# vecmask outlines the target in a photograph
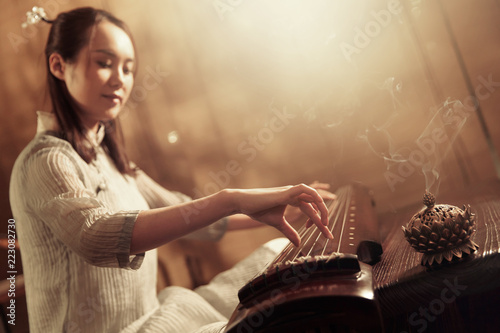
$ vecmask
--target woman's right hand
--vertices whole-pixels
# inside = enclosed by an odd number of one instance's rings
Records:
[[[327,238],[334,238],[327,228],[328,222],[328,212],[325,204],[320,194],[312,187],[301,184],[300,185],[258,189],[226,189],[205,197],[175,205],[141,211],[137,216],[134,226],[130,249],[131,254],[142,253],[202,228],[224,217],[238,213],[243,213],[252,219],[271,226],[279,230],[297,247],[300,243],[300,236],[285,218],[285,210],[287,206],[298,207],[308,218],[308,225],[315,224]]]
[[[327,227],[328,223],[328,210],[320,194],[314,188],[300,183],[299,185],[270,188],[253,189],[243,190],[239,189],[235,190],[228,190],[235,207],[235,212],[245,214],[253,219],[276,228],[286,236],[291,242],[297,246],[300,244],[300,237],[297,232],[289,223],[285,217],[285,209],[289,205],[299,208],[308,218],[307,224],[315,224],[321,231],[325,237],[332,239],[333,237]]]

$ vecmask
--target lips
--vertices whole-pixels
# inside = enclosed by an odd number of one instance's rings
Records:
[[[119,103],[121,104],[123,99],[120,95],[116,94],[103,94],[102,96],[107,99],[115,103]]]

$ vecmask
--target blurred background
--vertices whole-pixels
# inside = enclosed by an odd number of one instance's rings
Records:
[[[198,198],[226,187],[265,187],[319,181],[331,184],[332,191],[349,182],[361,182],[372,190],[379,212],[395,211],[404,206],[419,201],[426,188],[439,196],[439,192],[461,190],[474,183],[499,177],[500,105],[500,0],[316,1],[214,0],[82,1],[50,0],[33,2],[2,0],[0,27],[0,98],[1,102],[0,234],[5,235],[11,214],[8,195],[10,173],[16,157],[35,134],[37,110],[51,110],[45,87],[45,68],[43,52],[49,26],[43,23],[22,29],[26,11],[35,5],[43,7],[51,19],[59,12],[86,5],[106,9],[128,23],[134,35],[139,55],[139,69],[130,100],[120,116],[130,157],[153,178],[166,187]],[[231,266],[262,243],[280,235],[266,227],[227,235],[218,244],[189,241],[176,241],[161,248],[159,288],[174,284],[193,287],[206,282],[218,272]]]

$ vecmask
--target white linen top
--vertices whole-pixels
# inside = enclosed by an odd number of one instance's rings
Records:
[[[129,251],[133,227],[139,212],[146,209],[176,204],[191,199],[184,195],[164,189],[140,170],[135,178],[120,173],[100,144],[104,136],[104,129],[102,125],[97,134],[89,132],[88,136],[97,153],[96,160],[88,164],[76,152],[68,142],[53,135],[58,131],[56,119],[51,113],[38,112],[38,122],[37,135],[22,152],[14,165],[10,186],[10,201],[17,228],[25,280],[30,328],[31,332],[136,332],[153,316],[157,315],[164,299],[160,300],[156,293],[157,254],[155,249],[144,254],[130,255]],[[226,319],[207,304],[201,312],[198,307],[201,297],[190,290],[173,287],[169,294],[182,293],[181,302],[186,302],[194,313],[188,317],[189,327],[195,328],[213,322]],[[196,232],[196,236],[216,240],[225,233],[226,220],[224,219]],[[169,331],[180,333],[183,323]],[[169,332],[168,327],[163,327],[162,331]]]

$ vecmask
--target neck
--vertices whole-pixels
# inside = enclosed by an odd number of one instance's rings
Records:
[[[81,122],[84,128],[85,129],[95,134],[98,130],[100,125],[100,121],[91,119],[85,119],[81,117],[80,118]]]

